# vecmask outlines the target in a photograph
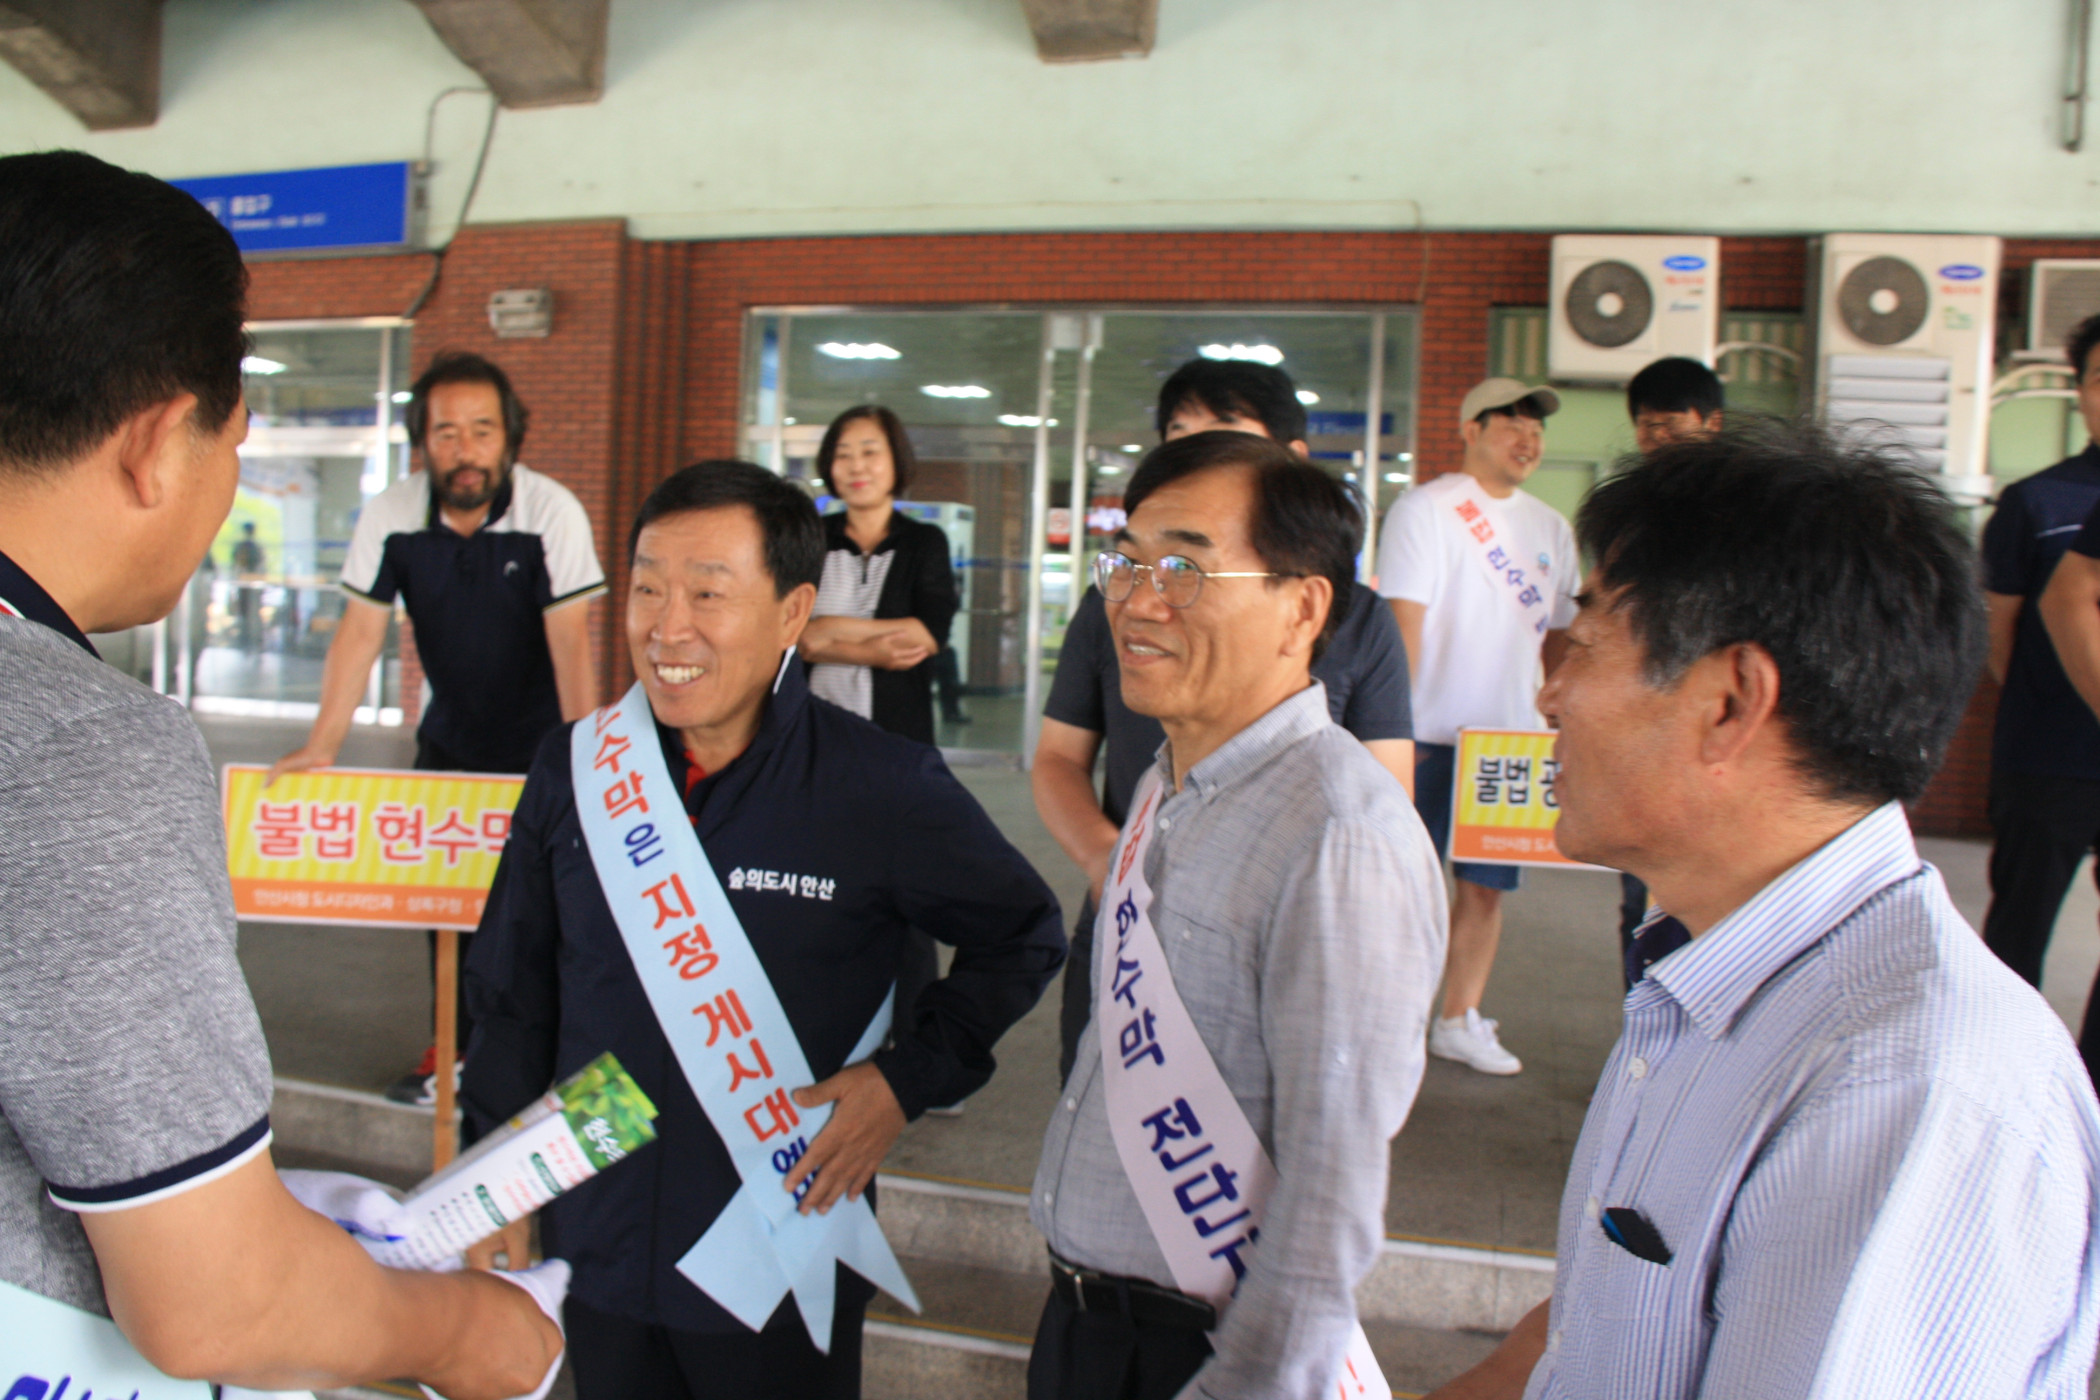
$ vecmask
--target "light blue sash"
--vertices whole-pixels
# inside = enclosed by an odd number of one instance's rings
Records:
[[[790,1096],[815,1081],[798,1038],[698,839],[665,764],[645,690],[639,682],[619,701],[577,722],[572,733],[572,768],[577,811],[601,886],[656,1017],[700,1105],[731,1154],[743,1184],[717,1220],[677,1265],[681,1273],[752,1330],[759,1331],[791,1289],[814,1345],[829,1353],[838,1260],[917,1310],[917,1301],[866,1200],[839,1200],[826,1215],[800,1215],[783,1182],[828,1120],[831,1106],[803,1109]],[[848,1058],[849,1065],[873,1054],[887,1032],[892,1007],[887,1001]]]
[[[6,1283],[0,1283],[0,1388],[4,1400],[184,1400],[211,1400],[213,1388],[206,1382],[170,1379],[145,1361],[111,1320]]]

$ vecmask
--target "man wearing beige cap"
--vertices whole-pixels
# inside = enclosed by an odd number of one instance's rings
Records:
[[[1465,454],[1460,467],[1403,495],[1390,510],[1379,544],[1379,586],[1396,616],[1410,664],[1416,745],[1415,803],[1441,855],[1448,850],[1457,737],[1460,728],[1543,728],[1534,700],[1542,677],[1561,657],[1579,575],[1573,531],[1557,511],[1518,489],[1540,464],[1544,419],[1560,407],[1556,393],[1507,378],[1490,378],[1466,394],[1459,415]],[[1501,936],[1501,894],[1518,886],[1520,872],[1514,866],[1457,862],[1441,1016],[1430,1025],[1429,1052],[1492,1075],[1518,1074],[1522,1063],[1500,1044],[1496,1023],[1478,1011]]]

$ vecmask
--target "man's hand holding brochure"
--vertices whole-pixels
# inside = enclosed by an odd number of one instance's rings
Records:
[[[521,1227],[538,1208],[655,1139],[655,1107],[609,1053],[587,1065],[404,1197],[377,1182],[340,1172],[286,1170],[279,1173],[294,1198],[347,1230],[377,1262],[392,1268],[442,1272],[464,1269],[468,1250],[492,1236]],[[526,1291],[559,1329],[570,1267],[559,1259],[522,1269],[521,1251],[510,1256],[513,1268],[493,1275]],[[541,1400],[551,1388],[562,1359],[557,1354],[537,1388],[521,1400]],[[223,1400],[240,1400],[265,1393],[224,1389]]]

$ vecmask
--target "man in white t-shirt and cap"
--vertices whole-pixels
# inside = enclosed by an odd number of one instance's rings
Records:
[[[1489,378],[1467,392],[1459,414],[1465,453],[1460,468],[1404,494],[1388,515],[1379,550],[1379,588],[1393,608],[1408,655],[1416,736],[1415,803],[1441,855],[1448,852],[1457,734],[1463,728],[1542,729],[1535,699],[1543,674],[1558,662],[1574,612],[1579,569],[1571,527],[1557,511],[1519,489],[1542,460],[1543,421],[1560,407],[1557,393],[1508,378]],[[1520,872],[1515,866],[1455,861],[1449,948],[1441,1012],[1428,1033],[1429,1052],[1491,1074],[1512,1075],[1523,1067],[1499,1042],[1496,1023],[1478,1011],[1500,941],[1503,894],[1518,887]]]

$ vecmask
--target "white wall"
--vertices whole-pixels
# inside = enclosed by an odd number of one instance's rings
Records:
[[[613,0],[606,97],[599,105],[502,114],[475,222],[625,216],[643,237],[704,237],[845,231],[1412,226],[1564,229],[1689,227],[1730,232],[1924,228],[2022,234],[2094,232],[2100,184],[2100,112],[2093,150],[2068,155],[2055,139],[2067,0],[1162,0],[1159,44],[1147,60],[1047,67],[1035,58],[1017,0]],[[0,68],[0,151],[72,145],[169,177],[418,157],[428,103],[446,86],[475,82],[404,0],[167,0],[164,114],[152,130],[92,136],[10,69]],[[431,234],[442,237],[455,214],[480,129],[479,97],[456,97],[439,112]]]

